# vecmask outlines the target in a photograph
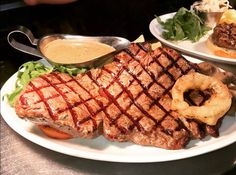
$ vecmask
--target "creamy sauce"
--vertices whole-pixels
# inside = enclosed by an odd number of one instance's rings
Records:
[[[75,39],[57,39],[47,44],[42,50],[43,53],[45,57],[56,63],[69,64],[80,63],[88,61],[106,54],[111,52],[115,50],[114,48],[108,45],[102,43],[91,41],[87,42],[83,41],[79,41]]]

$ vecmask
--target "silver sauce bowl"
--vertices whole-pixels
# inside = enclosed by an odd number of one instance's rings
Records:
[[[43,36],[43,37],[39,39],[35,38],[31,31],[27,28],[23,26],[19,26],[19,27],[9,33],[7,37],[8,43],[14,48],[25,53],[33,55],[42,58],[46,59],[51,65],[57,65],[60,63],[57,63],[48,58],[43,54],[43,50],[46,45],[51,42],[58,39],[75,39],[79,41],[77,42],[97,42],[105,44],[110,46],[114,48],[116,50],[114,51],[99,57],[92,59],[88,61],[70,64],[63,64],[63,65],[71,67],[95,67],[113,58],[115,54],[119,53],[122,50],[126,48],[130,45],[130,41],[126,39],[121,37],[111,36],[83,36],[79,35],[59,34],[55,34]],[[32,45],[37,47],[32,47],[19,42],[14,39],[14,34],[15,34],[18,33],[26,35]]]

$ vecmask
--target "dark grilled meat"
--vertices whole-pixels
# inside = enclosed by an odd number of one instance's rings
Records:
[[[212,36],[212,40],[214,44],[220,47],[223,47],[228,49],[232,49],[236,50],[236,24],[232,23],[231,24],[223,23],[221,24],[219,24],[214,28]]]
[[[205,135],[217,132],[219,127],[211,128],[206,128],[206,125],[193,120],[183,121],[178,113],[170,110],[171,98],[171,89],[177,79],[183,75],[198,70],[198,66],[188,61],[182,57],[174,50],[167,48],[159,48],[152,51],[150,45],[146,43],[144,44],[133,44],[127,49],[116,55],[113,62],[101,68],[91,70],[86,73],[74,77],[61,73],[54,72],[49,74],[43,75],[31,81],[19,98],[16,104],[16,113],[22,118],[26,118],[37,124],[50,126],[57,129],[70,134],[74,137],[90,138],[102,134],[108,139],[112,141],[131,141],[138,144],[154,146],[167,149],[181,149],[188,143],[191,138],[203,138]],[[192,102],[195,98],[190,96]]]
[[[80,80],[63,73],[54,72],[49,74],[43,75],[31,81],[26,88],[16,103],[16,113],[21,117],[26,118],[30,120],[36,124],[44,125],[48,125],[71,135],[74,137],[90,138],[100,134],[104,114],[101,109],[97,102],[96,97],[98,94],[98,89],[93,89],[93,86],[89,86],[91,81],[80,83]]]

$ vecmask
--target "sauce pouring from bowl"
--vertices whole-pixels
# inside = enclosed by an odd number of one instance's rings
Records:
[[[109,60],[116,54],[130,45],[130,41],[126,39],[121,37],[111,36],[83,36],[79,35],[59,34],[54,34],[45,36],[39,39],[35,38],[32,33],[29,29],[23,26],[19,26],[18,28],[10,32],[7,37],[9,44],[14,48],[23,52],[42,58],[46,59],[51,65],[63,65],[73,67],[96,67]],[[19,33],[26,35],[32,44],[38,48],[31,47],[26,45],[19,42],[14,39],[14,34]]]

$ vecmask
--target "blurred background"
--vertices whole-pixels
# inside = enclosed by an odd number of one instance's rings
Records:
[[[115,1],[105,0],[79,0],[72,3],[60,5],[42,5],[30,6],[25,4],[24,1],[10,0],[0,0],[0,22],[1,20],[0,31],[0,86],[15,72],[22,63],[32,60],[36,60],[39,58],[25,54],[14,49],[9,46],[6,39],[7,34],[18,25],[22,25],[27,27],[32,31],[36,38],[40,38],[41,36],[53,33],[63,33],[85,35],[115,35],[125,37],[132,41],[142,34],[143,34],[146,40],[150,40],[154,38],[149,31],[149,23],[154,17],[154,15],[160,15],[176,11],[181,7],[185,7],[189,9],[194,0],[166,0],[162,1],[154,0],[119,0]],[[236,0],[230,0],[231,5],[235,8]]]

